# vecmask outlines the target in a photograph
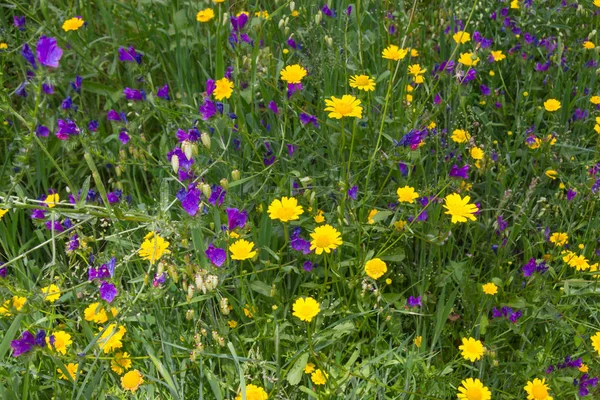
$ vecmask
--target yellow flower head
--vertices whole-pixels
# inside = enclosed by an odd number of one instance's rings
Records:
[[[421,69],[420,64],[413,64],[408,67],[408,73],[416,77],[423,74],[428,70],[426,69]]]
[[[114,350],[122,347],[122,340],[124,336],[127,331],[125,327],[121,325],[117,326],[117,324],[113,323],[108,326],[103,332],[101,328],[101,335],[97,342],[101,350],[106,354]]]
[[[394,45],[389,45],[389,46],[385,48],[382,52],[382,57],[385,59],[393,60],[394,61],[398,61],[403,59],[407,56],[408,52],[408,50],[404,49],[400,49],[398,46]]]
[[[491,393],[489,389],[483,385],[483,383],[478,379],[467,378],[461,382],[461,386],[459,386],[457,395],[458,399],[463,400],[491,400]]]
[[[366,274],[373,279],[378,279],[384,275],[387,271],[387,266],[385,262],[378,258],[373,258],[365,263],[364,269]]]
[[[236,328],[238,326],[238,322],[234,320],[229,320],[228,322],[228,326],[232,329]]]
[[[7,43],[3,42],[1,42],[0,45],[0,50],[4,50],[8,49],[8,47]]]
[[[553,233],[552,233],[549,239],[550,242],[557,246],[562,246],[568,243],[568,238],[569,240],[568,234],[563,232],[555,232]]]
[[[214,18],[215,14],[213,10],[210,8],[206,8],[206,9],[199,11],[196,16],[197,21],[202,23],[207,22]]]
[[[600,331],[598,332],[597,332],[589,339],[591,339],[593,348],[597,351],[600,356]]]
[[[462,345],[459,346],[460,351],[461,350],[463,358],[472,362],[481,359],[484,353],[484,347],[481,341],[477,340],[473,338],[469,337],[470,338],[462,338]]]
[[[296,198],[293,197],[289,198],[283,196],[281,200],[277,199],[273,200],[268,209],[268,213],[271,219],[277,219],[283,222],[288,222],[294,220],[298,220],[300,215],[304,212],[302,206],[299,206]]]
[[[452,223],[462,222],[466,222],[468,219],[472,221],[477,220],[474,214],[478,211],[478,207],[474,204],[469,204],[470,196],[466,196],[463,198],[458,194],[454,193],[449,195],[445,199],[445,203],[443,207],[448,210],[444,214],[451,215],[452,219]]]
[[[317,223],[321,223],[325,222],[325,219],[323,210],[318,210],[317,215],[315,215],[314,220]]]
[[[84,25],[84,20],[79,17],[75,17],[65,21],[62,26],[62,28],[65,32],[70,31],[75,31],[79,29],[80,27]]]
[[[165,254],[169,254],[171,250],[168,250],[170,243],[163,238],[155,232],[151,231],[145,236],[145,240],[141,245],[140,249],[138,252],[141,258],[150,261],[151,264],[153,264],[161,258]]]
[[[12,303],[12,307],[19,311],[22,309],[27,300],[25,297],[17,296],[13,296],[11,300],[6,300],[0,307],[0,315],[6,316],[10,316],[12,315],[10,311],[11,305]]]
[[[48,208],[52,208],[56,206],[56,204],[60,201],[60,197],[58,193],[54,193],[47,196],[44,202]]]
[[[316,300],[311,297],[307,297],[305,298],[299,298],[294,302],[293,307],[293,316],[298,317],[301,321],[311,322],[314,317],[320,312],[320,305]]]
[[[367,91],[375,91],[375,80],[367,75],[355,75],[350,78],[349,83],[352,88],[356,88],[360,90]]]
[[[230,81],[230,80],[226,78],[222,78],[215,82],[215,88],[213,94],[216,100],[221,100],[225,98],[229,99],[233,92],[234,87],[234,83]]]
[[[248,384],[250,385],[246,385],[246,395],[245,399],[248,400],[266,400],[268,399],[268,395],[264,388],[257,386],[253,384]],[[242,400],[242,395],[238,393],[235,400]]]
[[[593,4],[597,7],[600,7],[600,0],[594,0]]]
[[[460,129],[455,129],[452,134],[451,137],[452,140],[457,143],[464,143],[470,140],[471,136],[468,131]]]
[[[465,52],[467,53],[461,53],[458,62],[464,65],[469,67],[477,65],[477,64],[480,60],[480,58],[475,55],[476,54],[469,52]]]
[[[403,186],[405,187],[398,188],[397,191],[398,201],[402,203],[414,203],[414,200],[418,198],[419,194],[417,193],[413,187],[407,186]]]
[[[468,43],[471,39],[470,33],[462,31],[458,31],[453,35],[453,39],[457,44],[461,44]]]
[[[482,286],[483,291],[484,293],[489,295],[493,295],[497,294],[498,290],[498,286],[493,283],[494,282],[490,282],[483,285]]]
[[[307,70],[303,67],[298,64],[293,64],[295,65],[290,65],[285,68],[280,72],[281,80],[282,80],[290,84],[296,84],[301,83],[301,81],[307,74]]]
[[[121,379],[121,385],[125,391],[130,391],[133,393],[138,390],[139,387],[144,381],[142,374],[136,369],[131,371],[130,371],[124,375]]]
[[[582,364],[578,369],[580,372],[585,373],[589,372],[589,366],[583,363]]]
[[[590,98],[590,102],[595,105],[596,105],[600,104],[600,96],[595,95]]]
[[[544,102],[544,107],[546,111],[550,112],[554,112],[560,109],[561,107],[561,102],[555,99],[551,98]]]
[[[583,46],[586,49],[593,49],[595,48],[595,44],[593,42],[589,41],[584,41]]]
[[[423,337],[421,336],[416,336],[414,339],[414,343],[416,347],[420,348],[422,344]]]
[[[320,369],[315,370],[311,375],[311,379],[314,385],[323,385],[327,382],[328,376],[328,374]]]
[[[65,355],[68,347],[73,343],[71,339],[71,335],[63,331],[56,331],[51,335],[46,337],[46,341],[48,348],[56,351],[64,355]]]
[[[255,243],[242,239],[240,239],[233,243],[229,246],[229,250],[231,254],[231,260],[244,260],[253,258],[256,254],[256,250],[253,249]]]
[[[305,374],[311,374],[315,369],[315,364],[314,364],[310,362],[306,364],[304,371]]]
[[[60,298],[60,290],[58,286],[54,284],[51,284],[51,285],[41,288],[41,292],[45,295],[43,300],[53,303]]]
[[[506,57],[501,50],[497,50],[499,51],[491,51],[491,55],[494,61],[497,62],[505,59]]]
[[[545,175],[549,178],[553,180],[555,180],[558,176],[558,172],[554,170],[550,169],[545,171]]]
[[[512,0],[510,6],[511,9],[517,9],[521,8],[519,6],[518,0]]]
[[[111,369],[119,375],[123,374],[126,370],[130,369],[132,364],[129,353],[125,352],[118,352],[111,361]]]
[[[1,220],[3,216],[7,213],[8,213],[8,209],[0,209],[0,220]]]
[[[329,99],[325,99],[326,106],[325,111],[329,111],[328,117],[331,118],[340,119],[343,117],[353,117],[362,118],[362,109],[360,100],[355,97],[351,95],[343,95],[340,99],[333,96]]]
[[[330,225],[326,224],[315,228],[314,232],[310,234],[311,238],[311,245],[310,250],[315,250],[315,252],[318,256],[324,252],[329,253],[335,249],[339,246],[343,244],[340,232],[338,231]]]
[[[369,213],[368,217],[367,218],[367,223],[370,224],[374,224],[375,222],[373,218],[377,215],[378,211],[377,209],[372,209]]]
[[[100,324],[105,323],[109,319],[107,312],[104,308],[98,301],[89,305],[84,311],[84,317],[86,321],[94,322]],[[117,315],[118,312],[116,308],[112,307],[110,311],[113,317]]]
[[[477,147],[474,147],[470,149],[470,154],[473,159],[478,160],[482,160],[484,157],[484,152],[481,148]]]
[[[545,379],[540,380],[539,378],[536,378],[532,381],[528,381],[526,386],[524,388],[528,395],[527,399],[530,400],[554,400],[548,393],[548,386],[545,382]]]
[[[78,366],[78,364],[74,363],[70,363],[65,365],[66,368],[71,380],[75,380],[77,372]],[[59,374],[59,379],[66,380],[68,381],[69,379],[60,368],[56,370]]]

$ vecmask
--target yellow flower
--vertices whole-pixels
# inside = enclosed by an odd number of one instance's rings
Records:
[[[65,21],[62,26],[62,28],[65,32],[70,31],[75,31],[79,29],[80,27],[84,25],[84,20],[78,17],[75,17]]]
[[[60,197],[58,193],[53,193],[55,194],[51,194],[46,197],[45,201],[44,201],[48,208],[52,208],[56,206],[56,204],[60,201]]]
[[[222,3],[226,0],[213,0],[214,3]]]
[[[356,88],[360,90],[367,91],[375,91],[375,80],[367,75],[355,75],[350,78],[349,84],[352,88]]]
[[[422,75],[428,70],[426,69],[421,69],[420,64],[413,64],[408,67],[408,73],[416,77],[420,75]]]
[[[468,53],[461,53],[458,62],[466,66],[475,66],[480,60],[480,58],[470,52],[466,52]]]
[[[320,312],[320,308],[319,304],[316,300],[311,297],[307,297],[305,298],[298,298],[293,305],[293,316],[298,317],[301,321],[311,322],[314,317]]]
[[[455,129],[452,134],[451,137],[452,140],[457,143],[464,143],[470,140],[471,136],[468,131],[460,129]]]
[[[595,95],[590,98],[590,102],[595,105],[596,105],[600,104],[600,96]]]
[[[489,76],[493,76],[491,77],[495,76],[495,72],[492,70],[489,71]]]
[[[467,32],[461,31],[457,31],[453,36],[454,41],[458,44],[462,44],[467,43],[471,40],[471,37],[469,33]]]
[[[150,261],[151,264],[153,264],[161,258],[165,254],[169,254],[171,250],[168,250],[170,243],[163,238],[155,232],[151,231],[145,236],[144,241],[141,245],[140,249],[138,252],[141,258]]]
[[[254,314],[257,312],[257,308],[255,306],[251,306],[248,304],[247,303],[243,309],[244,314],[249,318],[253,318]]]
[[[444,213],[452,216],[452,223],[462,222],[466,222],[468,219],[472,221],[476,220],[474,213],[478,211],[477,205],[469,203],[470,199],[470,196],[466,196],[463,198],[458,194],[454,193],[449,195],[445,199],[445,204],[443,207],[449,210]]]
[[[97,342],[101,350],[106,354],[114,350],[122,347],[122,341],[123,337],[127,331],[125,327],[121,325],[117,326],[116,322],[108,326],[103,332],[101,328],[101,335]]]
[[[512,0],[510,6],[511,9],[519,9],[519,7],[518,0]]]
[[[84,317],[86,321],[94,322],[100,324],[105,323],[108,319],[108,315],[106,311],[100,302],[96,302],[89,305],[84,311]],[[118,312],[116,308],[112,307],[110,311],[113,317],[117,315]]]
[[[130,371],[124,375],[121,379],[121,385],[125,391],[130,391],[133,393],[138,390],[139,387],[144,381],[142,374],[136,369],[131,371]]]
[[[387,271],[387,266],[385,262],[378,258],[373,258],[365,263],[364,269],[366,274],[373,279],[377,279],[383,276]]]
[[[462,338],[462,345],[459,346],[460,351],[461,350],[463,358],[472,362],[481,359],[484,353],[484,347],[481,341],[477,340],[473,338],[469,337],[470,338]]]
[[[499,51],[491,51],[491,54],[494,61],[497,62],[505,59],[507,57],[503,54],[502,50],[497,50]]]
[[[230,81],[226,78],[222,78],[215,82],[215,88],[213,94],[216,100],[221,100],[225,98],[229,99],[233,92],[234,87],[234,83]]]
[[[597,351],[600,356],[600,331],[599,331],[591,337],[592,343],[593,348]]]
[[[545,382],[545,379],[540,380],[539,378],[536,378],[532,381],[528,381],[526,386],[524,388],[528,395],[527,399],[530,400],[554,400],[548,393],[548,386]]]
[[[491,400],[491,393],[489,389],[483,385],[483,383],[478,379],[467,378],[461,382],[461,386],[459,386],[457,395],[458,399],[463,400]]]
[[[229,327],[232,329],[236,328],[238,325],[237,321],[233,320],[229,320],[228,323]]]
[[[474,147],[470,149],[470,154],[473,159],[478,160],[482,160],[484,157],[484,152],[481,148],[477,147]]]
[[[554,170],[550,169],[545,171],[545,175],[549,178],[553,180],[555,180],[557,178],[558,174],[558,172]]]
[[[419,53],[417,49],[411,49],[410,52],[411,57],[418,57],[419,55]]]
[[[550,112],[554,112],[560,109],[561,108],[561,104],[558,100],[551,98],[544,102],[544,107],[546,111]]]
[[[307,74],[307,70],[303,67],[298,64],[293,64],[295,65],[290,65],[285,68],[280,72],[281,80],[291,84],[296,84],[301,83],[301,81]]]
[[[311,374],[315,369],[315,364],[314,364],[310,362],[306,364],[304,371],[305,374]]]
[[[132,364],[129,353],[125,352],[118,352],[111,361],[111,369],[119,375],[123,374],[126,370],[130,369]]]
[[[385,59],[393,60],[394,61],[398,61],[404,59],[408,53],[408,50],[404,49],[400,49],[398,46],[394,45],[389,45],[389,46],[385,48],[382,52],[382,57]]]
[[[398,188],[397,191],[398,201],[402,203],[414,203],[414,200],[418,198],[419,194],[415,191],[413,187],[407,186],[403,186],[405,187]]]
[[[589,372],[589,366],[583,363],[582,364],[578,369],[580,372],[585,373]]]
[[[3,42],[1,43],[0,44],[0,50],[4,50],[8,49],[8,47],[7,43]]]
[[[268,395],[265,390],[261,387],[257,386],[253,384],[248,384],[250,385],[246,385],[246,395],[245,399],[248,400],[266,400],[268,399]],[[238,393],[235,400],[242,400],[242,395]]]
[[[327,382],[328,376],[328,374],[320,369],[315,370],[311,375],[311,379],[314,385],[323,385]]]
[[[7,213],[8,213],[8,209],[0,209],[0,220],[1,220],[3,216]]]
[[[213,10],[210,8],[206,8],[206,9],[199,11],[196,16],[197,21],[202,23],[207,22],[214,18],[215,14]]]
[[[589,41],[584,41],[583,46],[586,49],[593,49],[595,48],[595,44],[593,42]]]
[[[574,268],[578,271],[586,270],[590,268],[590,266],[588,260],[582,255],[578,255],[570,258],[568,262],[568,265]]]
[[[296,17],[300,16],[299,15],[299,11],[295,10],[291,13],[291,16]]]
[[[600,7],[600,0],[594,0],[593,4],[597,7]]]
[[[315,215],[314,220],[317,223],[321,223],[325,222],[325,218],[323,214],[324,213],[323,210],[318,210],[317,215]]]
[[[41,292],[45,295],[43,300],[49,301],[47,302],[53,303],[60,298],[60,290],[58,286],[54,284],[51,284],[51,285],[41,288]]]
[[[229,246],[229,250],[231,253],[231,260],[244,260],[252,258],[256,255],[256,251],[252,249],[254,248],[254,243],[248,241],[243,239],[240,239],[235,242]]]
[[[11,304],[12,302],[12,307],[19,311],[22,309],[27,300],[25,297],[17,296],[13,296],[11,300],[6,300],[0,307],[0,315],[6,316],[10,316],[12,315],[10,311]]]
[[[278,219],[283,222],[288,222],[294,220],[298,220],[300,215],[303,213],[303,207],[298,205],[297,199],[293,197],[289,198],[284,196],[281,200],[277,199],[273,200],[268,209],[268,214],[272,220]]]
[[[269,13],[265,10],[261,10],[263,11],[259,11],[255,12],[255,16],[260,18],[267,19],[269,18]]]
[[[287,49],[283,49],[282,52],[284,55],[288,54],[289,52],[289,50]]]
[[[56,351],[64,355],[65,355],[68,347],[73,343],[71,339],[71,335],[63,331],[56,331],[51,335],[46,337],[46,341],[48,348]]]
[[[362,118],[362,109],[360,100],[355,97],[351,95],[343,95],[340,99],[333,96],[329,99],[325,99],[326,106],[325,111],[329,111],[328,117],[331,118],[340,119],[343,117],[353,117]]]
[[[489,295],[493,295],[497,294],[498,290],[498,286],[491,282],[482,285],[482,287],[484,293]]]
[[[421,336],[416,336],[414,339],[414,343],[416,347],[420,348],[422,344],[423,337]]]
[[[367,220],[367,223],[369,224],[373,224],[376,222],[373,219],[373,218],[378,212],[378,210],[376,209],[372,209],[369,213]]]
[[[310,250],[315,250],[315,252],[318,256],[324,252],[329,253],[335,249],[339,246],[343,244],[341,237],[340,232],[338,231],[330,225],[326,224],[315,228],[314,232],[310,234],[311,238],[311,245]]]
[[[65,365],[66,368],[71,380],[75,380],[77,372],[78,366],[78,364],[74,363],[70,363]],[[65,380],[69,380],[62,370],[60,368],[56,370],[59,374],[59,379]]]
[[[406,226],[407,222],[403,220],[399,220],[395,222],[394,223],[394,227],[398,230],[402,230]]]
[[[549,241],[557,246],[562,246],[568,243],[568,234],[563,232],[555,232],[553,233],[552,233],[549,239]]]

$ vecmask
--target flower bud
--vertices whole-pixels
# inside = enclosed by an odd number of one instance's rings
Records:
[[[241,175],[239,170],[236,169],[231,172],[232,180],[234,182],[239,180]]]
[[[317,25],[320,24],[320,23],[322,19],[322,12],[319,10],[317,14],[316,14],[314,18]]]
[[[588,35],[587,39],[590,40],[596,36],[597,31],[595,29]]]
[[[203,183],[201,186],[201,190],[204,196],[208,198],[210,197],[211,193],[211,188],[209,184]]]
[[[188,286],[187,295],[187,301],[189,301],[193,298],[195,290],[195,289],[194,285],[190,285]]]
[[[220,300],[219,304],[221,311],[223,315],[229,315],[230,311],[228,302],[228,298],[224,297]]]
[[[186,320],[192,320],[194,317],[194,311],[193,309],[189,309],[188,311],[187,309],[186,316]]]
[[[279,23],[278,24],[278,28],[281,29],[284,25],[285,27],[285,21],[284,19],[280,19]]]
[[[220,180],[220,184],[223,189],[228,190],[229,188],[229,181],[225,178],[224,178]]]
[[[204,146],[209,150],[210,150],[211,146],[211,138],[209,134],[205,132],[202,132],[201,135],[201,140]]]
[[[295,10],[295,5],[296,7],[295,1],[291,1],[289,5],[291,13],[292,12]]]

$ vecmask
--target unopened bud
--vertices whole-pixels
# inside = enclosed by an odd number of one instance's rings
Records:
[[[192,320],[194,317],[194,311],[193,309],[189,309],[188,311],[187,309],[186,316],[186,320]]]
[[[278,28],[280,29],[285,26],[285,21],[284,19],[280,19],[279,23],[278,24]]]
[[[317,25],[320,24],[320,23],[322,19],[322,12],[319,10],[317,14],[316,14],[314,18]]]
[[[289,5],[291,13],[292,12],[295,10],[295,5],[296,7],[295,1],[291,1]]]
[[[220,300],[219,304],[221,311],[223,315],[229,315],[230,311],[228,302],[228,298],[224,297]]]
[[[187,300],[189,301],[193,298],[195,290],[195,289],[194,285],[190,285],[188,286],[187,295]]]
[[[209,134],[205,132],[202,132],[201,135],[201,140],[204,146],[209,150],[210,150],[211,146],[211,138]]]
[[[236,169],[231,172],[232,180],[234,182],[239,180],[241,175],[240,171]]]
[[[595,29],[588,35],[587,39],[590,40],[594,37],[595,37],[597,32]]]
[[[229,188],[229,181],[225,178],[223,178],[220,180],[220,184],[223,189],[228,190]]]
[[[210,197],[211,193],[211,188],[209,184],[203,183],[201,186],[201,190],[204,196],[208,198]]]

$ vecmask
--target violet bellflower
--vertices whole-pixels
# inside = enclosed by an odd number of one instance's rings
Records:
[[[131,46],[126,49],[123,47],[119,47],[118,51],[119,55],[119,60],[123,62],[136,62],[137,64],[141,64],[142,60],[142,54],[137,53],[134,47],[132,46]]]
[[[181,201],[182,207],[190,216],[194,216],[197,212],[199,208],[200,201],[201,195],[201,191],[197,188],[195,183],[189,184],[187,191],[184,187],[177,193],[176,197]]]
[[[37,65],[35,57],[31,49],[27,43],[26,43],[22,46],[21,53],[21,54],[26,61],[30,63],[33,69],[37,69]]]
[[[217,267],[222,267],[225,262],[227,257],[227,253],[224,249],[218,248],[211,243],[208,247],[205,253],[210,262]]]
[[[118,290],[116,288],[113,284],[106,281],[103,281],[100,286],[99,289],[100,296],[101,298],[109,303],[111,303],[117,295],[118,294]]]
[[[63,54],[63,50],[57,45],[57,40],[53,38],[42,35],[37,43],[36,50],[37,59],[39,63],[47,67],[58,68],[60,60]]]
[[[241,211],[236,208],[227,208],[226,211],[228,219],[228,231],[232,231],[237,228],[243,228],[247,221],[247,213],[245,210]]]

